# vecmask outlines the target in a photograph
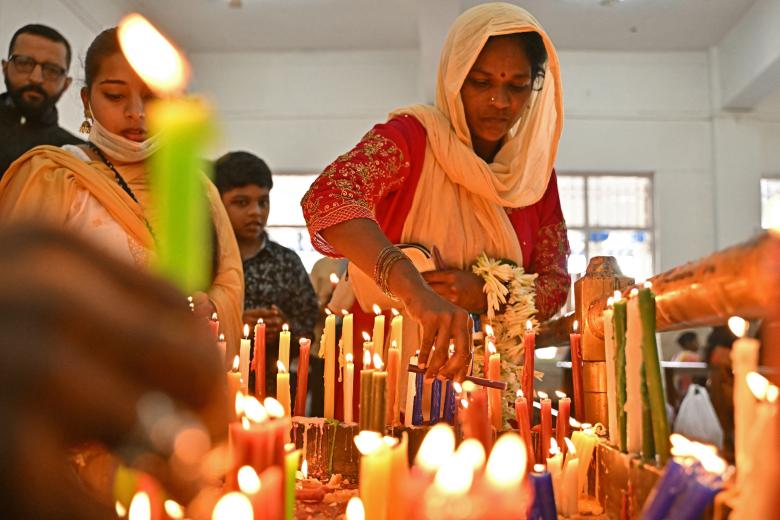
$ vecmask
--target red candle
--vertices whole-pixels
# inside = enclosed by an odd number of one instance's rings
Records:
[[[218,316],[216,312],[214,312],[210,320],[208,320],[209,327],[214,341],[218,341],[219,331],[219,325]]]
[[[491,343],[495,344],[496,339],[494,333],[493,329],[491,325],[487,324],[485,327],[485,333],[483,351],[483,374],[486,379],[490,379],[489,366],[489,358],[491,353],[489,351],[489,344]]]
[[[570,427],[569,422],[571,401],[564,392],[556,391],[556,395],[558,396],[558,413],[556,421],[556,439],[558,446],[565,446],[564,439],[569,436]]]
[[[570,334],[570,343],[572,366],[572,382],[575,416],[582,418],[584,415],[584,401],[582,373],[583,367],[582,363],[581,340],[581,334],[577,333],[578,327],[578,321],[574,320],[574,332]]]
[[[530,427],[530,420],[527,400],[523,394],[522,390],[518,390],[515,402],[515,410],[518,427],[519,432],[525,444],[527,453],[527,467],[532,469],[535,462]]]
[[[489,410],[491,423],[498,433],[502,428],[502,391],[498,389],[488,389],[489,399]],[[488,379],[497,381],[501,379],[500,368],[500,354],[497,353],[496,348],[493,342],[489,340],[488,345],[488,352],[489,352],[487,377]]]
[[[540,454],[542,457],[550,451],[550,440],[552,436],[552,423],[551,402],[546,393],[539,391],[538,393],[540,398],[541,408],[540,439]]]
[[[260,476],[261,483],[261,487],[257,496],[257,502],[263,505],[264,514],[254,518],[263,519],[277,519],[284,518],[284,478],[282,466],[275,466],[264,470]]]
[[[488,396],[485,388],[477,388],[469,392],[469,396],[463,416],[463,422],[462,426],[464,438],[473,438],[482,443],[486,453],[490,453],[493,442],[493,434],[488,412]],[[463,385],[468,388],[473,385]]]
[[[534,381],[533,383],[534,373],[535,339],[535,334],[531,320],[526,321],[526,330],[523,343],[524,347],[524,357],[523,378],[521,387],[525,396],[533,396]]]
[[[398,393],[398,385],[401,353],[398,347],[396,340],[392,340],[387,356],[387,395],[386,414],[385,425],[392,425],[396,423],[399,416]]]
[[[255,395],[258,400],[265,399],[266,381],[265,373],[266,371],[266,326],[261,317],[255,326],[254,341],[254,354],[253,363],[255,375]]]
[[[294,411],[294,416],[305,416],[305,411],[307,392],[309,364],[311,344],[311,339],[301,338],[299,342],[300,348],[296,395]]]

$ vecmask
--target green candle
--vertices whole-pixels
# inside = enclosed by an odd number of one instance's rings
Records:
[[[370,423],[369,429],[380,433],[384,435],[385,430],[386,404],[387,372],[382,370],[382,361],[378,354],[374,354],[376,369],[372,375],[372,389]]]
[[[371,428],[371,418],[372,390],[373,374],[374,370],[371,367],[371,351],[364,348],[364,355],[363,368],[360,372],[360,386],[359,409],[359,431],[368,430]]]
[[[620,299],[620,292],[616,290],[613,308],[613,326],[615,342],[615,362],[617,395],[617,413],[620,431],[620,448],[622,452],[627,453],[627,418],[625,409],[626,397],[626,374],[625,370],[626,356],[626,325],[627,321],[626,304],[625,300]]]
[[[286,452],[284,461],[285,465],[285,520],[292,520],[294,516],[295,504],[295,497],[296,477],[301,455],[301,450],[294,449],[294,444],[290,443],[285,446]]]
[[[653,433],[653,424],[647,381],[646,365],[643,363],[641,370],[642,407],[642,457],[645,462],[654,462],[655,458],[655,451]]]
[[[652,418],[652,432],[656,451],[660,457],[661,464],[665,464],[670,456],[670,447],[669,440],[670,434],[661,375],[661,369],[655,337],[656,329],[656,317],[655,296],[649,288],[644,288],[639,291],[638,298],[643,331],[642,341],[643,364],[646,375],[647,389]]]

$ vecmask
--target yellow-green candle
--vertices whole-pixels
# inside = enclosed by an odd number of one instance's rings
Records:
[[[289,443],[285,445],[286,454],[285,452],[285,520],[292,520],[294,516],[295,506],[295,495],[296,477],[301,455],[301,450],[294,449],[296,445]]]

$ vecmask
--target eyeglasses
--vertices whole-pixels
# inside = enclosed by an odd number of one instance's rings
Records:
[[[36,66],[40,65],[43,78],[48,81],[55,81],[60,79],[67,71],[66,69],[55,64],[46,62],[39,62],[30,57],[21,55],[13,55],[8,59],[14,66],[17,71],[24,74],[29,74],[33,72]]]

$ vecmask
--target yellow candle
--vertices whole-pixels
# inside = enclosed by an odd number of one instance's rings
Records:
[[[354,321],[353,314],[344,312],[345,314],[342,323],[342,346],[344,355],[351,354],[354,356],[353,347],[353,332],[354,328],[353,321]]]
[[[244,323],[243,332],[244,337],[240,341],[239,360],[240,358],[239,369],[241,376],[242,392],[247,393],[249,374],[250,353],[251,347],[251,342],[248,338],[249,330],[249,326]]]
[[[551,439],[550,456],[546,458],[547,469],[551,476],[556,504],[561,504],[561,493],[560,495],[563,460],[563,455],[561,452],[555,439]]]
[[[346,356],[346,363],[343,387],[344,413],[344,423],[353,423],[353,396],[354,374],[354,368],[353,355],[349,352]]]
[[[396,309],[392,309],[393,317],[391,322],[391,326],[390,345],[394,340],[398,348],[399,352],[403,352],[403,316]]]
[[[578,486],[578,495],[587,495],[588,483],[588,471],[595,447],[597,443],[597,437],[589,424],[582,424],[582,431],[576,431],[572,433],[571,439],[575,447],[579,461]]]
[[[502,417],[501,394],[501,390],[497,389],[489,389],[489,406],[491,423],[498,432],[502,429]],[[500,380],[500,355],[497,351],[493,341],[488,341],[488,349],[490,353],[488,365],[488,378],[492,380]]]
[[[278,359],[285,367],[289,367],[289,361],[290,343],[291,335],[288,324],[283,324],[282,330],[279,336],[279,354]]]
[[[280,402],[284,409],[284,415],[288,417],[291,416],[291,407],[290,384],[290,376],[286,368],[281,361],[277,361],[277,366],[278,370],[277,377],[277,390],[276,399]]]
[[[364,431],[355,437],[355,444],[362,455],[359,470],[359,493],[365,509],[365,517],[372,520],[386,520],[387,516],[388,500],[392,459],[391,450],[381,435],[375,432]]]
[[[387,403],[387,381],[388,373],[383,370],[383,365],[381,357],[375,353],[373,362],[376,369],[373,373],[371,386],[372,388],[370,429],[384,434]]]
[[[334,409],[335,387],[336,335],[336,328],[335,315],[331,314],[327,316],[325,323],[325,356],[324,379],[324,417],[327,419],[335,419]]]
[[[236,394],[241,391],[241,375],[239,371],[239,356],[235,356],[232,368],[227,374],[228,402],[228,408],[230,412],[229,416],[237,420],[238,416],[235,410],[235,406]]]
[[[392,437],[383,438],[390,448],[391,455],[389,486],[388,485],[387,516],[388,520],[405,520],[408,516],[408,508],[404,501],[403,486],[400,484],[406,482],[409,477],[408,454],[408,436],[406,432],[403,432],[400,442],[396,439]]]
[[[381,310],[379,306],[375,304],[373,308],[375,315],[374,325],[372,338],[373,344],[373,353],[377,353],[384,358],[384,339],[385,317],[381,314]]]

